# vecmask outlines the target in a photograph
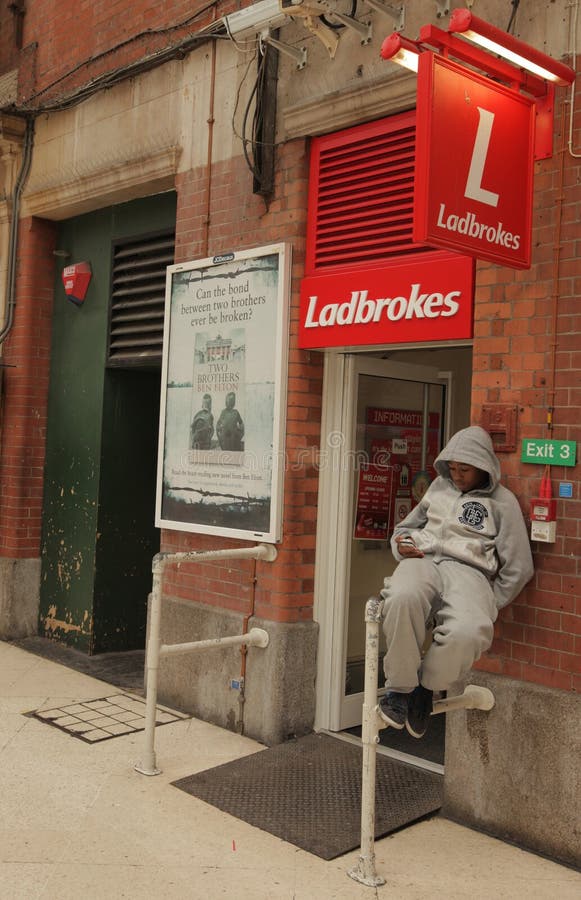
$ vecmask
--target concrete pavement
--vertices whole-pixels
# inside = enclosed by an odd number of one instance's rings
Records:
[[[581,897],[581,874],[441,818],[424,821],[376,843],[377,869],[389,882],[376,890],[354,883],[345,872],[357,862],[357,850],[328,863],[228,815],[171,786],[171,781],[258,751],[261,744],[192,718],[157,727],[155,744],[162,775],[150,779],[135,772],[133,766],[140,756],[143,733],[126,734],[91,745],[23,713],[104,697],[120,689],[0,641],[0,900],[67,900],[71,898],[164,898],[282,900],[393,898],[400,900],[507,898],[534,900],[572,900]]]

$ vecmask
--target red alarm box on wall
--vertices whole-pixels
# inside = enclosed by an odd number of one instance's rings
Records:
[[[92,273],[90,263],[86,262],[81,262],[63,268],[62,278],[66,296],[79,307],[84,301],[91,278]]]
[[[551,543],[556,540],[556,500],[552,496],[552,488],[549,475],[546,472],[541,481],[540,497],[531,498],[530,505],[531,531],[531,539]]]

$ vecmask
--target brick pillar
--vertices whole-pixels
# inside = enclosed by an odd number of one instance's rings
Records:
[[[49,381],[51,325],[54,273],[55,226],[51,222],[29,217],[20,223],[16,283],[16,303],[13,326],[4,344],[2,356],[3,369],[0,468],[0,638],[14,638],[36,633],[40,578],[40,549],[48,387]]]

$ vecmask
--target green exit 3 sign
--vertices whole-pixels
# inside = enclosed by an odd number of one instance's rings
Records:
[[[576,463],[576,441],[564,441],[541,439],[527,438],[522,440],[522,447],[521,462],[531,463],[568,466],[573,467]]]

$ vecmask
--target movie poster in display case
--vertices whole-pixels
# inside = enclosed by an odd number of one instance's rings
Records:
[[[157,527],[273,542],[281,538],[290,264],[290,247],[282,243],[167,267],[156,512]]]

